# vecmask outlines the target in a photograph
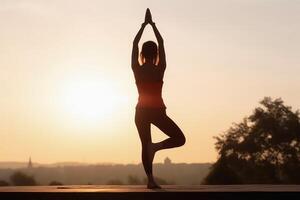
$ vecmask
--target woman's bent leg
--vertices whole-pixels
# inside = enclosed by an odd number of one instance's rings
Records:
[[[165,114],[164,114],[154,120],[153,124],[156,126],[163,132],[170,137],[158,143],[155,143],[155,149],[156,151],[164,149],[172,148],[181,146],[185,144],[186,140],[184,135],[180,128],[176,125],[176,123]]]

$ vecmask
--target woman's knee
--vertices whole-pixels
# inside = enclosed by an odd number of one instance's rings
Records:
[[[178,140],[179,146],[183,146],[186,142],[186,139],[184,135],[182,133],[178,138]]]
[[[180,146],[184,145],[186,143],[186,139],[182,131],[181,132],[180,128],[175,137],[177,141],[177,145]]]
[[[178,146],[182,146],[186,143],[186,139],[183,133],[179,127],[176,131],[173,132],[175,133],[173,137],[176,139],[177,143]]]

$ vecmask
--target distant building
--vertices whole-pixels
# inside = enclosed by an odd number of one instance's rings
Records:
[[[170,158],[168,157],[166,157],[164,161],[164,164],[172,164],[172,162]]]
[[[31,157],[29,157],[28,167],[29,169],[33,168],[33,163],[32,165]]]

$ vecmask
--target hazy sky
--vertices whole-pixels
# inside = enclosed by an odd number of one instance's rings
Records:
[[[134,0],[130,1],[70,0],[0,0],[0,161],[26,161],[30,155],[34,162],[52,163],[62,161],[136,163],[140,162],[141,147],[134,121],[134,113],[137,100],[137,92],[130,64],[132,41],[144,18],[144,14],[147,7],[151,9],[153,17],[165,41],[167,60],[167,69],[165,75],[163,94],[169,116],[175,120],[185,133],[187,141],[184,147],[159,152],[154,162],[161,162],[167,155],[175,162],[214,162],[217,157],[214,147],[213,137],[226,131],[233,122],[240,122],[242,118],[250,114],[264,96],[280,97],[295,110],[300,107],[300,22],[300,0],[193,0],[178,1],[172,0],[156,1]],[[167,137],[153,126],[153,140],[158,141]],[[151,29],[147,27],[142,41],[154,39]]]

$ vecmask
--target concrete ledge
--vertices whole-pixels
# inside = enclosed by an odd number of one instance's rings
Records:
[[[116,199],[125,200],[129,199],[133,200],[138,199],[191,199],[212,200],[223,199],[221,200],[248,199],[255,200],[256,199],[266,200],[273,199],[296,200],[300,199],[300,185],[218,185],[210,186],[206,185],[192,186],[163,186],[163,189],[159,190],[150,190],[145,188],[145,186],[102,186],[39,186],[33,187],[29,186],[15,187],[0,187],[0,199],[41,199],[45,200],[72,199],[81,200],[107,199]]]

